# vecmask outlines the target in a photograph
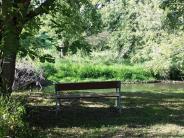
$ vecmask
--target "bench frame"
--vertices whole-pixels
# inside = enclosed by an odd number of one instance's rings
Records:
[[[57,111],[61,110],[61,99],[73,99],[88,98],[92,98],[109,97],[116,97],[115,104],[115,105],[121,114],[121,81],[104,81],[102,82],[87,82],[69,83],[59,83],[55,84],[55,91],[56,105],[56,109]],[[109,96],[111,95],[102,95],[84,96],[66,96],[62,96],[61,93],[62,91],[75,90],[83,90],[100,89],[114,89],[115,87],[115,95]]]

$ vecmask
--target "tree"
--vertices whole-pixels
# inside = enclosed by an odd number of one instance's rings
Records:
[[[132,0],[127,1],[125,0],[115,0],[104,4],[105,6],[101,8],[102,17],[104,22],[104,27],[109,31],[111,35],[110,34],[109,40],[107,44],[112,50],[117,51],[117,59],[124,59],[128,60],[132,59],[131,62],[133,62],[138,59],[138,62],[143,62],[150,59],[151,58],[146,55],[149,55],[142,52],[145,52],[152,51],[153,48],[152,48],[154,44],[159,43],[160,39],[156,36],[160,36],[163,34],[162,25],[162,18],[164,18],[164,14],[163,9],[159,9],[159,4],[160,0],[136,0],[138,1]]]
[[[183,79],[184,65],[183,51],[184,47],[183,43],[184,17],[184,4],[183,0],[99,0],[96,5],[99,7],[104,25],[103,30],[108,32],[109,35],[107,36],[106,43],[104,43],[103,50],[109,51],[114,54],[112,59],[116,62],[136,64],[143,64],[151,69],[155,75],[161,78],[170,79]]]
[[[49,15],[47,15],[47,20],[44,20],[45,24],[44,26],[48,26],[46,30],[48,30],[48,28],[52,28],[53,31],[54,29],[54,33],[57,37],[57,39],[61,41],[60,43],[62,42],[63,55],[66,55],[69,51],[72,53],[76,53],[77,49],[80,49],[86,51],[84,52],[89,52],[90,50],[90,45],[85,41],[85,37],[99,32],[101,28],[102,21],[101,20],[100,15],[92,4],[92,3],[88,1],[83,1],[85,2],[77,3],[72,2],[70,3],[62,2],[61,4],[57,6],[58,11],[53,15],[55,16]]]
[[[0,93],[3,95],[8,96],[11,94],[12,90],[12,86],[14,79],[15,66],[17,54],[21,51],[24,52],[22,53],[29,51],[33,55],[34,55],[34,51],[29,49],[24,49],[26,48],[22,47],[20,42],[22,37],[23,36],[32,31],[36,28],[39,28],[40,21],[40,15],[48,14],[49,13],[54,16],[59,12],[58,9],[67,14],[67,13],[66,9],[59,8],[57,7],[61,7],[62,3],[68,3],[78,5],[84,5],[89,2],[87,1],[89,0],[75,0],[77,1],[69,0],[1,0],[0,3],[0,60],[1,58],[0,65]],[[46,57],[47,58],[49,59],[49,55],[46,55],[41,58],[43,61]]]
[[[46,13],[51,9],[54,4],[54,0],[45,0],[44,2],[27,0],[2,0],[1,3],[0,11],[1,11],[0,15],[1,27],[0,31],[1,41],[1,53],[0,57],[1,61],[1,70],[0,74],[1,94],[6,95],[10,95],[12,91],[12,86],[14,79],[15,66],[17,53],[18,53],[20,45],[20,36],[22,31],[26,25],[27,24],[37,16]]]
[[[170,73],[171,77],[175,79],[181,78],[179,79],[183,80],[184,78],[184,40],[183,42],[184,35],[183,30],[184,32],[184,1],[182,0],[163,0],[160,7],[165,10],[166,14],[165,22],[164,22],[166,27],[165,27],[170,34],[171,32],[171,36],[169,40],[168,38],[168,46],[171,47],[171,57],[170,55],[172,66],[170,67],[172,70]],[[169,46],[170,45],[172,46]]]

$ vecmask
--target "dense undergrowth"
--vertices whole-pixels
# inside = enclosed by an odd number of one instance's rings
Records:
[[[23,114],[24,116],[25,111],[24,107],[18,101],[11,99],[5,99],[1,97],[0,100],[0,137],[11,136],[19,135],[19,131],[23,131],[20,129],[23,129],[24,125],[24,123],[22,119]]]

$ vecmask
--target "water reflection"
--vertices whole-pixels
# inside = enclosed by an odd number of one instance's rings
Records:
[[[149,83],[145,84],[145,83],[143,84],[122,84],[122,92],[184,92],[184,83]]]

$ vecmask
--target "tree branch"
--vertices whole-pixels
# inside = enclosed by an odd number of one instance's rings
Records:
[[[31,2],[31,0],[24,0],[20,1],[24,4],[24,8],[27,9],[28,9],[29,6]]]
[[[0,45],[1,43],[3,30],[3,27],[0,22]]]
[[[52,6],[53,5],[55,0],[45,0],[45,2],[44,2],[37,8],[28,12],[24,20],[24,24],[25,23],[29,21],[35,17],[39,15],[41,15],[45,13],[46,13],[50,12],[48,11],[51,10]]]

